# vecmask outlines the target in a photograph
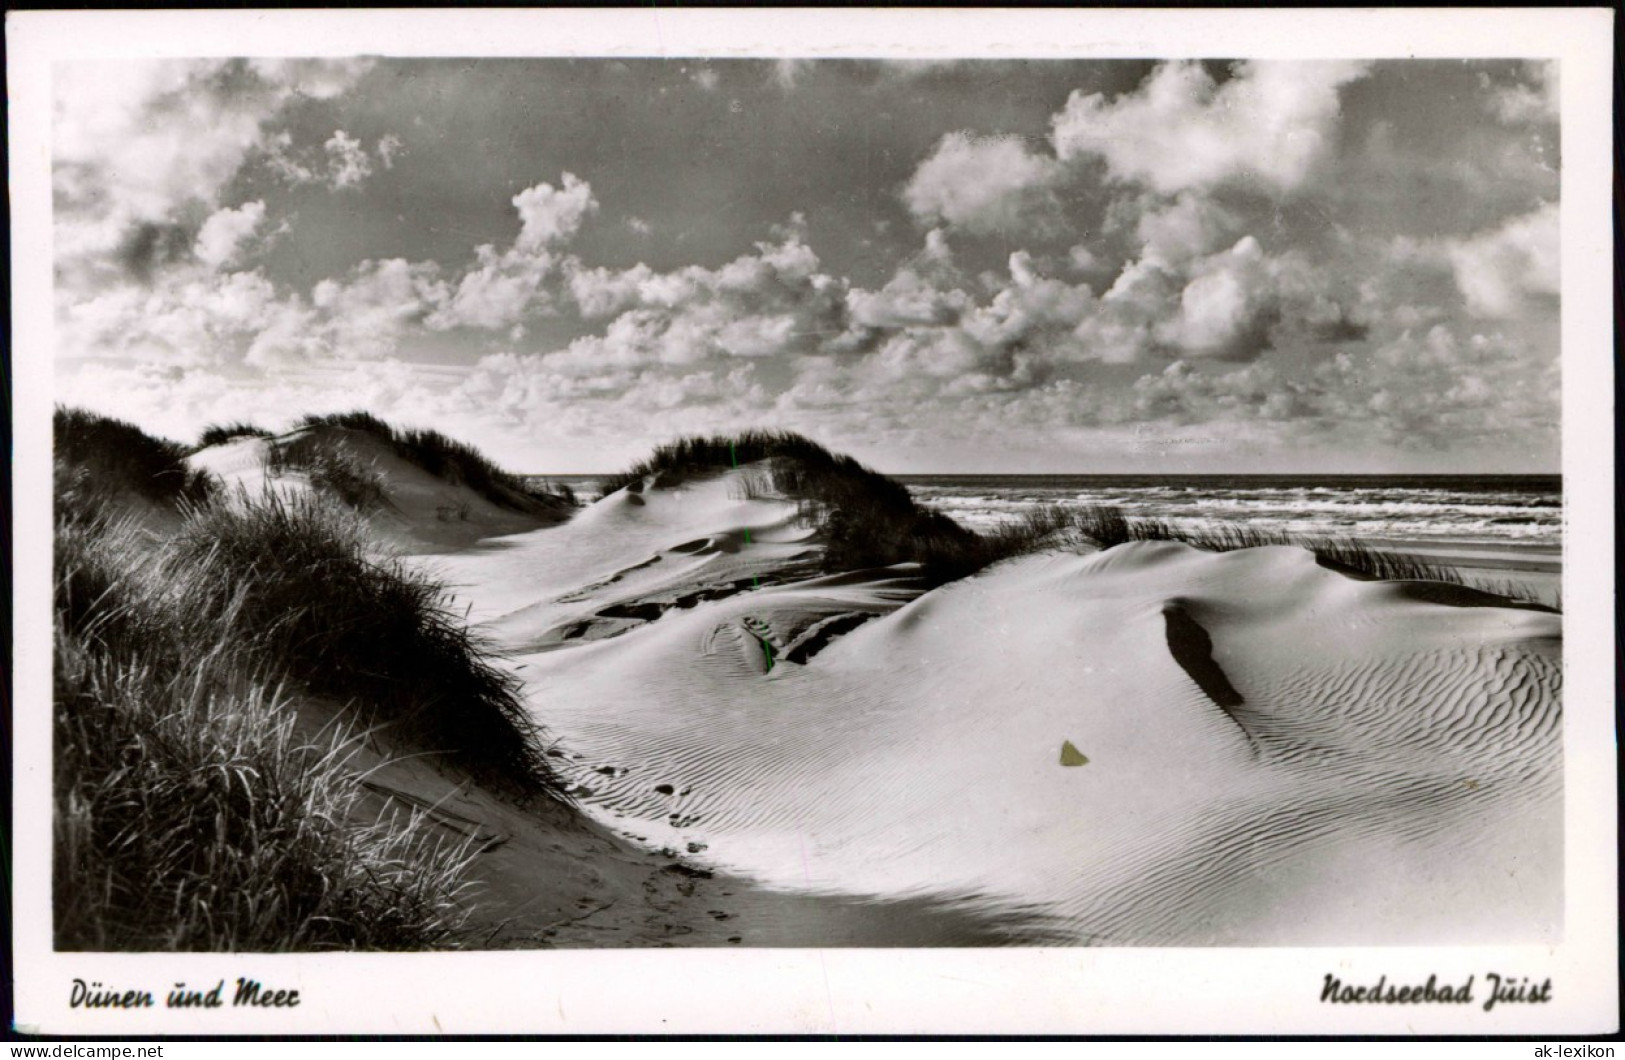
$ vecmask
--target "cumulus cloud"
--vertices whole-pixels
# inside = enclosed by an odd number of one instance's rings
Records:
[[[456,410],[448,418],[469,415],[488,425],[504,426],[533,444],[536,439],[560,442],[591,437],[596,447],[611,447],[616,460],[628,461],[645,454],[652,445],[669,440],[672,433],[699,433],[762,425],[764,413],[772,407],[772,394],[761,382],[755,361],[732,361],[706,365],[650,365],[634,368],[604,366],[597,371],[561,372],[544,357],[507,352],[484,356],[443,400]]]
[[[544,182],[522,191],[511,200],[520,215],[522,227],[514,246],[521,251],[534,251],[569,241],[577,232],[587,217],[598,210],[598,204],[588,183],[566,171],[558,188]]]
[[[1135,381],[1125,404],[1103,409],[1102,418],[1124,422],[1268,426],[1271,433],[1259,436],[1276,446],[1291,442],[1333,449],[1340,445],[1370,446],[1375,441],[1407,450],[1446,450],[1492,443],[1511,431],[1537,445],[1555,441],[1559,420],[1558,358],[1541,356],[1521,340],[1499,331],[1475,331],[1438,323],[1421,331],[1409,329],[1381,342],[1350,347],[1304,372],[1287,363],[1260,362],[1239,366],[1178,360]]]
[[[561,371],[586,372],[603,365],[692,364],[727,357],[766,357],[817,350],[823,338],[843,331],[846,286],[822,272],[818,257],[804,241],[800,225],[778,226],[776,241],[758,243],[754,254],[743,255],[715,269],[692,266],[663,274],[643,264],[624,270],[571,266],[569,289],[585,317],[613,317],[603,334],[583,337],[546,360]]]
[[[1046,362],[1134,362],[1154,355],[1249,362],[1270,348],[1278,329],[1306,338],[1353,337],[1360,331],[1341,302],[1314,288],[1324,278],[1299,254],[1269,254],[1248,228],[1266,219],[1240,213],[1223,198],[1227,189],[1304,194],[1338,138],[1339,88],[1367,73],[1358,63],[1239,63],[1217,81],[1199,63],[1162,64],[1134,91],[1109,101],[1103,95],[1076,93],[1052,120],[1053,156],[1032,150],[1020,139],[948,134],[919,166],[902,194],[916,219],[974,233],[1021,232],[1050,237],[1064,232],[1058,192],[1100,179],[1084,163],[1098,159],[1109,182],[1128,187],[1107,204],[1099,244],[1076,243],[1068,258],[1076,272],[1113,278],[1099,298],[1089,286],[1029,282],[1035,271],[1031,256],[1012,257],[1010,282],[993,281],[991,301],[982,304],[960,279],[905,264],[879,291],[854,289],[847,298],[853,324],[866,329],[955,328],[964,336],[909,337],[909,348],[957,353],[979,348],[989,367],[1012,364],[996,355],[1017,345],[1042,351]],[[1050,314],[1032,312],[1037,291],[1052,299]],[[893,341],[868,335],[864,347],[884,350]]]
[[[312,113],[358,129],[347,108],[315,109],[281,130],[276,119],[292,101],[340,92],[364,71],[316,64],[138,64],[126,84],[135,103],[98,110],[77,99],[57,165],[58,329],[64,395],[96,392],[165,423],[164,399],[191,415],[222,419],[241,391],[305,410],[356,404],[485,437],[629,439],[627,456],[675,431],[754,425],[804,426],[828,441],[928,448],[947,438],[1106,452],[1143,426],[1149,439],[1185,434],[1237,445],[1410,448],[1556,438],[1557,205],[1512,215],[1556,191],[1517,182],[1486,199],[1460,173],[1463,157],[1498,160],[1554,133],[1530,126],[1555,114],[1555,67],[1496,65],[1481,94],[1455,105],[1481,122],[1459,155],[1420,149],[1421,122],[1366,120],[1341,144],[1339,91],[1365,70],[1357,64],[1239,64],[1217,79],[1195,64],[1167,63],[1120,97],[1075,94],[1053,119],[1050,145],[953,131],[932,142],[898,193],[924,235],[914,254],[864,264],[861,283],[816,253],[801,217],[722,265],[612,267],[580,260],[574,242],[601,207],[590,184],[570,173],[512,194],[512,234],[468,250],[434,240],[436,261],[412,261],[354,245],[350,266],[298,292],[268,279],[292,274],[263,238],[292,220],[273,211],[305,194],[222,200],[223,190],[265,177],[348,192],[345,207],[364,211],[390,197],[352,194],[401,160],[402,138],[386,134],[369,150],[345,129],[308,125]],[[1468,188],[1435,227],[1417,229],[1414,209],[1387,224],[1380,199],[1335,185],[1332,149],[1409,189]],[[681,249],[682,224],[621,209],[611,243],[658,234],[662,262]],[[828,202],[806,202],[808,213],[864,236],[898,234],[889,217],[837,217]],[[400,361],[419,348],[476,359],[472,368],[436,372]],[[1032,237],[999,264],[985,234]],[[204,127],[194,158],[182,127],[177,114]],[[891,253],[893,238],[872,238],[863,253]],[[151,151],[95,141],[98,129]],[[778,67],[792,84],[804,67]]]
[[[372,173],[371,162],[360,141],[348,135],[341,129],[335,131],[333,135],[324,145],[328,161],[327,179],[333,188],[340,189],[358,186]]]
[[[1319,369],[1318,378],[1324,385],[1324,405],[1329,423],[1372,433],[1399,446],[1447,448],[1514,434],[1532,444],[1555,441],[1560,419],[1560,367],[1554,351],[1532,348],[1525,340],[1498,330],[1472,330],[1459,325],[1437,324],[1424,330],[1407,330],[1366,350],[1345,351]]]
[[[1099,257],[1085,244],[1078,244],[1068,250],[1068,262],[1074,270],[1083,273],[1092,272],[1102,267],[1102,263]]]
[[[1237,239],[1243,228],[1240,218],[1208,196],[1185,192],[1168,202],[1152,196],[1142,196],[1117,201],[1113,206],[1113,213],[1125,218],[1133,218],[1132,225],[1141,247],[1140,257],[1166,267],[1177,267],[1196,258],[1212,253]]]
[[[1137,90],[1108,101],[1103,94],[1074,92],[1062,112],[1053,119],[1052,141],[1059,159],[1100,158],[1116,181],[1141,183],[1163,194],[1233,182],[1277,192],[1290,192],[1300,187],[1327,154],[1337,133],[1340,87],[1366,74],[1365,64],[1346,62],[1267,62],[1238,63],[1227,81],[1219,85],[1198,62],[1169,62],[1158,67]]]
[[[324,316],[324,330],[330,335],[334,353],[345,358],[377,358],[394,353],[399,336],[413,326],[421,325],[448,297],[448,287],[433,262],[410,262],[398,258],[363,262],[345,281],[323,280],[312,289],[311,302]]]
[[[987,275],[981,280],[990,296],[985,301],[955,266],[943,231],[934,229],[927,237],[925,247],[876,291],[854,288],[847,292],[848,331],[824,347],[834,353],[857,351],[872,356],[876,379],[898,378],[913,370],[929,377],[960,375],[959,389],[996,389],[1033,384],[1046,374],[1046,365],[1090,356],[1077,341],[1076,329],[1094,307],[1094,294],[1087,284],[1073,285],[1042,275],[1031,254],[1023,250],[1010,255],[1008,279]]]
[[[1191,356],[1243,361],[1255,356],[1269,343],[1269,330],[1281,315],[1274,273],[1280,264],[1267,261],[1257,241],[1248,235],[1226,252],[1204,260],[1181,292],[1178,315],[1158,329],[1161,340]]]
[[[274,306],[252,337],[244,353],[244,364],[265,370],[296,365],[301,366],[326,362],[332,359],[333,349],[328,336],[321,327],[319,314],[307,306],[302,298],[295,294]]]
[[[1073,285],[1039,274],[1028,251],[1018,251],[1009,257],[1010,282],[996,293],[988,304],[968,313],[963,327],[987,349],[1002,351],[1029,348],[1055,359],[1085,359],[1088,355],[1076,342],[1076,329],[1096,307],[1093,290],[1086,284]]]
[[[236,208],[223,209],[211,215],[200,228],[194,247],[194,253],[199,260],[211,267],[219,267],[235,260],[245,245],[252,237],[264,219],[265,209],[263,201],[253,201]]]
[[[296,149],[291,134],[285,130],[268,137],[265,144],[265,162],[270,170],[292,185],[320,184],[337,191],[359,187],[373,174],[372,160],[359,140],[338,128],[321,146],[319,152],[316,148]],[[391,153],[398,145],[398,139],[388,153],[380,141],[380,154],[389,169]]]
[[[848,330],[822,345],[829,357],[811,359],[798,366],[796,383],[781,397],[781,407],[790,410],[830,409],[844,405],[876,411],[891,406],[947,402],[951,404],[991,395],[1024,392],[1046,385],[1059,365],[1091,356],[1077,340],[1075,330],[1095,304],[1088,285],[1073,285],[1042,275],[1032,255],[1023,251],[1010,256],[1008,278],[986,277],[992,293],[984,302],[955,267],[942,231],[932,231],[924,248],[877,291],[852,289],[847,294]]]
[[[396,354],[403,339],[425,325],[427,318],[448,301],[449,289],[436,264],[396,259],[364,261],[344,278],[323,280],[313,287],[308,304],[296,294],[280,301],[269,313],[244,354],[244,363],[262,368],[387,360]]]
[[[923,250],[897,270],[882,288],[876,291],[854,288],[847,293],[847,303],[853,322],[863,327],[892,328],[916,325],[942,325],[956,322],[972,304],[972,297],[962,287],[965,280],[954,265],[945,234],[938,228],[928,233]]]
[[[1556,204],[1547,204],[1528,214],[1513,218],[1497,228],[1476,237],[1448,244],[1445,250],[1469,310],[1485,317],[1511,317],[1524,310],[1532,299],[1554,299],[1560,291],[1559,211]]]
[[[589,184],[566,172],[559,187],[543,182],[521,191],[511,199],[522,225],[513,245],[500,253],[493,244],[476,247],[476,261],[458,278],[453,294],[426,319],[429,327],[439,330],[466,327],[500,330],[515,327],[529,312],[552,307],[552,295],[545,283],[553,276],[559,263],[555,251],[574,237],[586,219],[599,209]]]
[[[932,154],[920,164],[903,190],[904,201],[915,217],[925,223],[943,222],[975,233],[1022,232],[1051,226],[1057,205],[1052,186],[1060,175],[1056,160],[1029,151],[1023,141],[1014,137],[975,137],[963,132],[945,134]]]
[[[1347,325],[1344,308],[1320,295],[1309,265],[1297,254],[1268,255],[1253,236],[1245,236],[1226,249],[1204,256],[1167,258],[1154,235],[1140,258],[1127,265],[1076,330],[1077,337],[1093,358],[1113,363],[1127,363],[1158,354],[1236,361],[1250,361],[1271,347],[1276,327],[1289,321],[1306,333],[1327,334]]]
[[[215,273],[195,267],[166,274],[150,288],[124,284],[74,302],[58,312],[58,352],[63,357],[136,360],[169,367],[229,364],[240,346],[267,324],[279,303],[271,283],[257,272]]]
[[[386,170],[393,169],[396,159],[403,150],[404,146],[403,142],[399,136],[389,133],[380,138],[376,146],[376,150],[383,165]]]
[[[1481,75],[1481,83],[1487,92],[1486,105],[1497,118],[1509,124],[1519,124],[1540,121],[1556,121],[1560,115],[1559,64],[1554,61],[1530,61],[1523,64],[1524,80],[1509,84],[1497,84],[1490,79],[1488,74]]]
[[[427,320],[430,327],[441,330],[457,327],[500,329],[514,327],[534,304],[547,300],[543,284],[553,268],[553,258],[546,254],[529,254],[512,250],[499,254],[491,244],[476,248],[476,264],[462,274],[449,301]]]
[[[597,206],[586,183],[567,175],[560,190],[544,183],[522,191],[512,199],[522,225],[513,245],[501,252],[491,245],[478,247],[473,263],[449,275],[437,262],[399,259],[364,260],[346,274],[317,282],[306,297],[278,292],[260,271],[228,272],[263,226],[266,210],[263,200],[214,211],[189,237],[183,226],[142,225],[119,253],[129,279],[61,298],[59,351],[66,357],[151,359],[155,363],[197,365],[233,364],[268,370],[390,358],[415,335],[459,326],[513,332],[527,314],[552,305],[546,281],[558,272],[556,250]],[[340,132],[334,139],[342,166],[354,161],[360,143]],[[737,344],[748,347],[752,337],[739,334]]]
[[[331,98],[353,85],[370,67],[370,61],[327,61],[163,60],[60,63],[55,70],[53,114],[53,171],[59,258],[73,259],[108,254],[141,225],[176,224],[189,203],[213,209],[223,188],[250,154],[264,146],[270,121],[291,101],[301,98]]]
[[[1159,373],[1143,376],[1133,384],[1133,408],[1143,418],[1172,420],[1183,423],[1206,422],[1218,419],[1244,419],[1284,421],[1313,417],[1319,410],[1319,392],[1315,387],[1286,379],[1272,366],[1257,364],[1227,371],[1203,372],[1184,360],[1175,360]]]
[[[268,168],[287,183],[295,185],[313,183],[321,179],[321,174],[308,159],[303,160],[294,153],[292,134],[284,130],[268,137],[265,143],[265,160]]]

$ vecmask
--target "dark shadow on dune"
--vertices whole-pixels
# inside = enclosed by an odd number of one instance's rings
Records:
[[[647,603],[621,603],[606,607],[597,612],[596,618],[623,618],[646,622],[659,618],[668,608],[662,604],[649,602]]]
[[[833,643],[836,639],[881,616],[875,613],[855,612],[835,616],[819,624],[786,652],[785,660],[799,664],[805,664],[813,657]]]
[[[1173,658],[1207,697],[1213,701],[1244,735],[1255,758],[1262,752],[1258,739],[1238,714],[1238,708],[1244,707],[1245,699],[1234,687],[1223,670],[1212,656],[1212,640],[1206,629],[1178,602],[1168,602],[1163,609],[1168,647]]]
[[[1219,706],[1227,710],[1244,704],[1244,698],[1233,686],[1222,669],[1212,657],[1212,643],[1209,634],[1182,606],[1171,603],[1163,607],[1168,647],[1172,656],[1203,692]]]
[[[1408,598],[1424,602],[1454,607],[1497,607],[1560,614],[1558,609],[1538,602],[1512,599],[1502,595],[1470,587],[1433,582],[1400,582],[1395,584],[1402,594]]]

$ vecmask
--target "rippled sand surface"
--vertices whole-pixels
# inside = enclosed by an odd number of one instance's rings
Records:
[[[1011,942],[1135,945],[1421,944],[1557,940],[1562,930],[1561,616],[1418,593],[1406,585],[1352,580],[1285,546],[1213,555],[1170,543],[1135,543],[1099,553],[1032,555],[923,595],[899,570],[817,579],[809,566],[816,548],[784,502],[743,498],[736,475],[687,486],[612,495],[566,525],[513,536],[436,561],[470,602],[473,616],[510,651],[536,713],[558,741],[553,753],[590,813],[644,843],[787,890],[936,902],[977,912]]]

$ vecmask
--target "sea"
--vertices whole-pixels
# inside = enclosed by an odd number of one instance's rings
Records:
[[[919,502],[946,513],[968,527],[983,530],[1043,506],[1112,506],[1126,515],[1157,518],[1182,529],[1222,522],[1246,524],[1250,528],[1307,537],[1351,537],[1369,541],[1561,548],[1563,524],[1562,480],[1554,475],[1427,476],[1137,475],[1032,475],[1010,476],[931,475],[901,477]]]
[[[1046,506],[1113,506],[1130,516],[1158,518],[1184,530],[1223,521],[1296,536],[1354,538],[1379,546],[1457,546],[1532,554],[1561,552],[1564,517],[1562,479],[1560,475],[1177,475],[897,475],[921,504],[945,513],[971,529],[985,530]],[[563,476],[588,498],[597,496],[597,480],[590,476]]]

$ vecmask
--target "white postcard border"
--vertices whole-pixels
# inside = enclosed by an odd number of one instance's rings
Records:
[[[1618,1029],[1616,829],[1613,633],[1612,11],[1604,9],[1174,11],[682,10],[650,8],[612,11],[388,11],[38,12],[9,14],[14,418],[14,936],[17,1021],[48,1033],[132,1037],[145,1034],[727,1033],[1316,1034],[1581,1034]],[[354,54],[831,57],[1133,58],[1534,57],[1560,60],[1563,113],[1562,210],[1563,469],[1566,501],[1565,942],[1555,947],[1215,949],[781,950],[598,950],[497,953],[229,955],[53,953],[50,936],[50,447],[51,379],[50,64],[57,59],[224,55],[338,56]],[[1317,1000],[1325,972],[1352,981],[1454,980],[1501,970],[1556,983],[1551,1004],[1465,1011],[1443,1006],[1331,1006]],[[73,977],[152,989],[242,975],[301,989],[300,1008],[265,1012],[73,1011],[66,1002]]]

